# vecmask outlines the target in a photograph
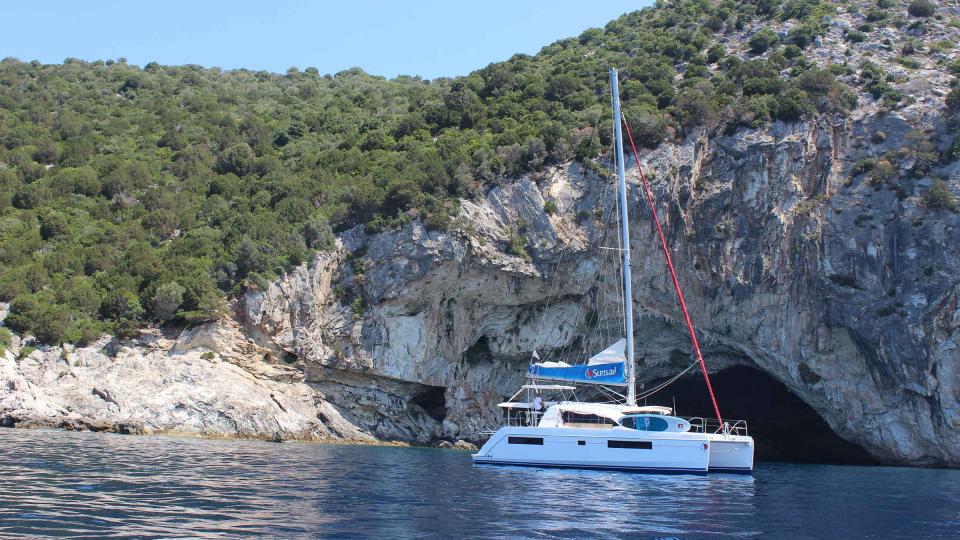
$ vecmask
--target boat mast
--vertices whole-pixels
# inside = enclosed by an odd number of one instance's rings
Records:
[[[617,172],[619,180],[620,218],[621,226],[624,287],[624,294],[626,345],[627,405],[632,406],[636,405],[634,346],[631,277],[631,264],[625,171],[623,155],[621,112],[620,107],[618,73],[615,68],[610,68],[610,76],[613,106],[615,133],[615,145]]]

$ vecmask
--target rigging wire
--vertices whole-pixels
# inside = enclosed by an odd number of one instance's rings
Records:
[[[554,272],[551,281],[551,285],[548,289],[547,300],[545,303],[540,319],[540,324],[536,336],[542,336],[545,323],[550,304],[552,300],[556,296],[556,289],[562,257],[559,257],[554,267]],[[554,356],[563,334],[559,333],[557,339],[544,350],[544,355],[539,358],[540,362],[547,361]],[[573,320],[577,320],[583,303],[587,295],[585,293],[578,304],[576,312]],[[575,269],[583,261],[589,249],[582,252],[574,267]],[[598,123],[594,123],[594,129],[595,131]],[[531,365],[533,362],[533,357],[531,357]],[[558,325],[563,324],[558,321]],[[561,355],[565,351],[561,350]],[[569,348],[565,347],[561,349]]]
[[[688,330],[695,355],[700,365],[717,419],[723,425],[723,422],[710,380],[692,321],[688,311],[661,225],[650,189],[640,164],[639,155],[632,137],[631,131],[625,116],[621,114],[621,120],[625,127],[636,162],[647,202],[658,233],[661,245],[672,280],[678,301]]]
[[[652,389],[637,397],[638,400],[647,398],[662,390],[673,383],[688,372],[694,367],[698,365],[699,360],[693,360],[695,361],[677,375]]]
[[[609,255],[604,248],[609,244],[610,231],[614,229],[610,225],[617,213],[616,206],[603,205],[602,208],[610,208],[606,215],[598,250],[598,257],[599,263],[597,281],[599,285],[595,291],[596,300],[595,315],[595,322],[600,343],[601,350],[606,348],[612,340],[608,324],[601,324],[600,314],[608,312],[608,300],[607,293],[610,289]],[[612,169],[616,166],[614,162],[611,137],[611,149],[608,153],[607,165]],[[613,196],[613,183],[609,183],[610,192]]]
[[[615,214],[612,210],[606,214],[606,221],[602,213],[600,217],[606,226],[601,226],[602,235],[594,250],[588,249],[582,251],[574,264],[574,269],[596,250],[598,261],[598,273],[595,279],[595,299],[598,314],[603,301],[602,286],[606,284],[607,272],[603,271],[606,260],[604,250],[598,248],[608,242],[610,228],[609,225]],[[562,333],[549,345],[546,353],[541,356],[541,362],[556,358],[561,359],[571,351],[572,342],[559,346],[563,337]],[[571,321],[579,321],[587,303],[591,296],[588,292],[582,295],[573,316]],[[601,200],[606,199],[608,194],[612,194],[612,183],[603,185],[597,197]],[[587,348],[587,340],[581,339],[580,344],[581,354],[586,356]],[[603,337],[605,326],[600,323],[598,333]],[[546,311],[541,316],[541,332],[546,316]],[[571,328],[575,329],[578,324],[574,323]],[[559,274],[559,261],[556,268]]]

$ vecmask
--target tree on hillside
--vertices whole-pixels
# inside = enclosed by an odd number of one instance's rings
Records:
[[[749,38],[748,42],[751,51],[755,54],[762,54],[779,42],[779,37],[768,28],[763,28]]]
[[[936,5],[929,0],[913,0],[908,7],[908,13],[913,16],[918,17],[930,17],[936,14]]]

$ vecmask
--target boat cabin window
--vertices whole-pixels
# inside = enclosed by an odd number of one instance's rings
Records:
[[[621,419],[620,424],[624,427],[644,431],[666,431],[669,427],[668,421],[664,418],[648,415],[642,415],[640,416],[628,416]]]
[[[652,441],[636,441],[614,440],[608,440],[607,443],[608,448],[638,449],[652,449]]]
[[[526,437],[512,436],[508,438],[508,444],[514,444],[537,445],[543,445],[543,438],[537,437]]]
[[[562,412],[562,419],[564,424],[569,427],[590,428],[605,428],[614,426],[615,422],[611,419],[591,414],[583,414],[566,411]]]

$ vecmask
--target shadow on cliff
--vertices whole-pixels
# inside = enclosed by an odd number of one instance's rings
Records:
[[[843,439],[834,432],[820,415],[778,381],[756,369],[744,366],[738,366],[710,375],[723,417],[733,419],[748,419],[749,433],[756,440],[756,460],[848,464],[877,464],[876,460],[862,448]],[[670,405],[670,400],[675,399],[679,415],[685,417],[696,416],[713,417],[712,408],[702,376],[698,373],[679,380],[657,397],[658,404]]]

